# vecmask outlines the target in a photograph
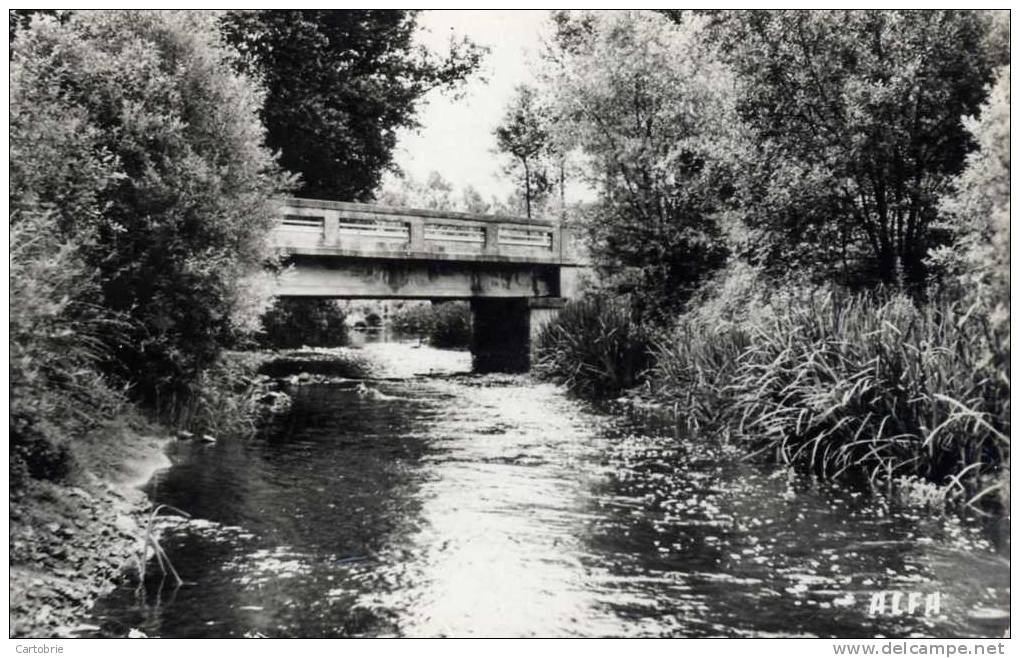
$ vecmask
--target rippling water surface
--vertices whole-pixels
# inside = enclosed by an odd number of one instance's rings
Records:
[[[679,440],[653,422],[596,413],[552,386],[517,377],[435,374],[468,367],[468,355],[390,344],[368,344],[363,347],[403,379],[293,386],[294,410],[261,438],[204,445],[179,443],[171,453],[175,465],[149,483],[151,499],[187,510],[196,520],[167,531],[162,543],[187,584],[176,589],[150,579],[144,592],[120,589],[99,603],[94,614],[103,634],[123,636],[131,629],[162,637],[479,636],[1000,636],[1008,625],[1009,567],[1002,524],[993,528],[890,504],[882,499],[742,461],[740,453],[705,440]],[[884,590],[940,596],[939,614],[869,615],[872,593]]]

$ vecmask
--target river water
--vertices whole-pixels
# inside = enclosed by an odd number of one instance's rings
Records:
[[[161,637],[528,636],[840,636],[844,637],[1001,636],[1008,625],[1009,593],[1008,530],[1004,524],[961,520],[745,461],[740,452],[705,439],[675,438],[668,425],[631,415],[605,414],[568,398],[557,388],[520,377],[447,374],[469,368],[469,355],[404,344],[367,344],[364,349],[391,378],[292,386],[293,410],[257,438],[203,445],[179,441],[171,451],[174,466],[158,474],[146,489],[155,503],[167,503],[191,513],[193,520],[167,529],[161,542],[186,583],[178,589],[150,578],[143,590],[123,587],[99,602],[93,615],[102,635],[123,636],[133,631]],[[871,609],[877,591],[902,592],[894,616],[890,594],[881,613]]]

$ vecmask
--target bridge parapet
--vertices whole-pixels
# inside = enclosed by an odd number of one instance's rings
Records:
[[[417,260],[446,260],[492,262],[513,262],[578,266],[575,229],[553,221],[388,207],[368,204],[295,198],[279,199],[279,222],[271,237],[274,246],[285,253],[291,254]]]

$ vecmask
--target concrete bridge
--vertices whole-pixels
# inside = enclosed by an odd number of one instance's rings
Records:
[[[585,265],[575,228],[565,224],[541,220],[385,207],[368,204],[289,198],[280,200],[279,221],[271,236],[273,246],[291,266],[278,278],[277,295],[287,297],[409,299],[470,300],[474,328],[473,358],[477,371],[521,371],[529,368],[532,341],[546,321],[553,318],[568,298],[577,295],[581,271]]]

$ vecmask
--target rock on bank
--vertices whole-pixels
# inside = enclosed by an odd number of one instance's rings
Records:
[[[171,465],[163,450],[168,440],[157,438],[160,430],[138,419],[126,419],[100,436],[75,446],[75,467],[66,482],[34,481],[10,500],[10,633],[12,637],[73,637],[96,599],[114,587],[137,563],[142,544],[143,524],[149,504],[140,487],[158,470]]]

